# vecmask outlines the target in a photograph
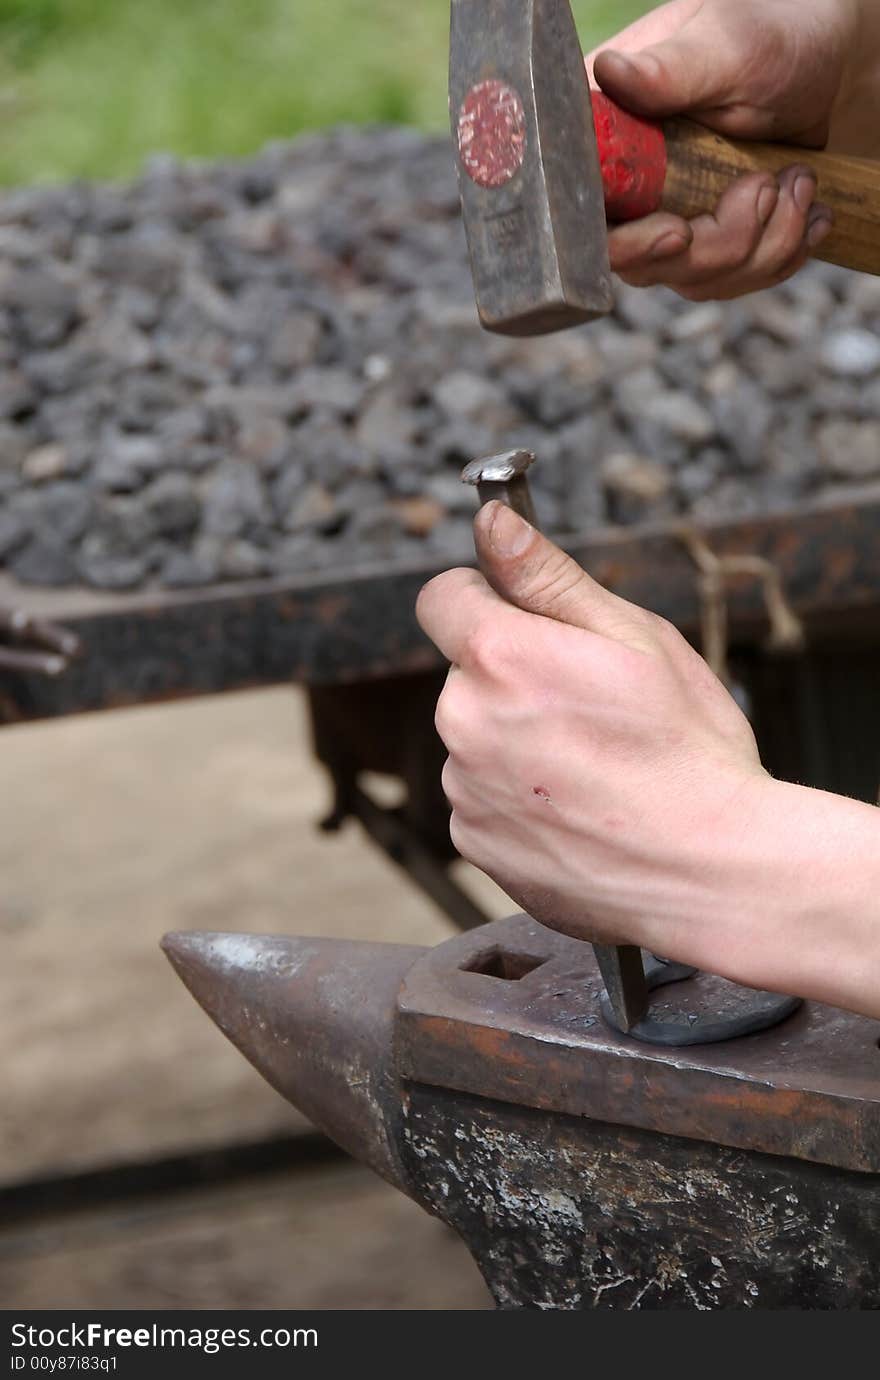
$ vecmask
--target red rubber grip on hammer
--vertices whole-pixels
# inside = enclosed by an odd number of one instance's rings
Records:
[[[591,95],[607,217],[612,222],[635,220],[657,210],[660,204],[667,171],[666,144],[662,128],[658,123],[640,118],[624,110],[599,91],[591,91]]]

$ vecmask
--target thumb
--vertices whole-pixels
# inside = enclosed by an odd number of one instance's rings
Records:
[[[652,616],[602,587],[568,555],[501,501],[491,501],[478,511],[474,524],[476,550],[482,573],[494,590],[509,603],[525,611],[578,627],[643,650],[654,646],[650,633]]]
[[[719,45],[707,43],[706,36],[697,30],[690,34],[686,25],[682,30],[665,40],[639,50],[623,52],[608,48],[597,54],[594,61],[595,78],[605,93],[626,109],[644,116],[663,117],[701,108],[711,109],[721,103],[728,86],[729,55],[719,51]]]

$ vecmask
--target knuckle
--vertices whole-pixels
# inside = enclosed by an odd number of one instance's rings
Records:
[[[794,276],[800,269],[801,265],[797,265],[792,267],[788,267],[773,276],[768,285],[770,287],[780,286]]]
[[[579,589],[583,581],[583,573],[575,563],[561,554],[549,560],[531,577],[529,592],[529,604],[537,613],[556,608],[567,601]]]
[[[743,268],[754,252],[758,236],[747,227],[740,225],[734,225],[721,241],[706,256],[702,267],[707,271],[716,275],[732,272]]]
[[[491,655],[490,647],[491,635],[487,627],[482,622],[472,626],[465,634],[463,646],[462,664],[479,670],[486,665]]]
[[[683,647],[688,645],[685,639],[677,627],[667,619],[655,613],[650,613],[651,629],[663,647],[669,652],[678,652]]]
[[[788,222],[771,237],[765,237],[756,256],[756,263],[765,277],[775,279],[778,274],[783,273],[787,274],[790,265],[806,257],[804,246],[804,220],[799,214],[790,216]]]
[[[708,283],[676,286],[675,290],[678,296],[689,302],[700,303],[715,299],[719,287],[711,282]]]
[[[675,629],[665,618],[650,609],[640,605],[631,604],[619,608],[619,622],[609,623],[609,628],[613,629],[613,634],[625,643],[628,634],[635,631],[650,640],[660,642],[664,641],[670,633],[674,633]]]
[[[672,624],[662,616],[647,608],[642,608],[640,611],[645,627],[661,639],[666,640],[675,630]]]
[[[646,288],[667,284],[670,278],[664,272],[661,266],[635,261],[625,268],[615,269],[622,282],[629,286],[637,288]]]
[[[682,233],[686,223],[680,218],[664,212],[650,214],[636,221],[624,222],[615,226],[608,234],[608,248],[611,267],[616,272],[631,268],[635,270],[652,262],[655,247],[665,234],[672,232]]]
[[[447,800],[454,809],[459,795],[458,786],[458,779],[451,758],[447,758],[441,774],[441,785]]]
[[[479,619],[466,634],[463,663],[479,672],[492,673],[507,660],[510,652],[510,642],[503,630],[487,619]]]
[[[762,260],[762,281],[769,286],[775,285],[783,281],[793,273],[799,265],[798,253],[800,246],[799,241],[794,244],[787,243],[775,246]]]
[[[609,263],[613,271],[617,272],[637,265],[645,253],[645,246],[619,230],[610,232],[608,239]]]
[[[724,233],[713,247],[713,251],[708,258],[708,266],[715,272],[736,270],[743,267],[752,255],[760,239],[760,226],[737,218],[728,226],[723,227]]]
[[[723,295],[732,275],[737,270],[726,259],[706,253],[695,261],[688,275],[680,277],[669,285],[677,294],[686,300],[697,303],[715,300]]]
[[[465,861],[473,861],[470,833],[458,812],[453,809],[449,823],[449,835],[454,848]]]
[[[431,578],[419,591],[416,601],[415,610],[418,622],[423,625],[426,618],[430,617],[431,610],[438,599],[442,597],[443,584],[446,578],[446,573]]]
[[[663,634],[664,630],[675,631],[674,626],[667,618],[647,606],[638,605],[639,612],[646,622],[646,625],[659,634]]]
[[[441,590],[447,582],[450,572],[445,571],[429,579],[421,588],[418,595],[417,602],[430,599]]]
[[[436,731],[449,751],[453,751],[455,746],[461,741],[465,734],[467,718],[460,696],[450,683],[441,693],[436,706],[434,720]]]
[[[710,215],[695,220],[695,234],[691,252],[695,284],[707,275],[716,275],[740,268],[749,258],[753,252],[760,236],[760,227],[755,221],[740,214],[726,214],[721,210],[718,219]]]
[[[800,251],[769,276],[768,286],[778,286],[792,277],[805,265],[807,257],[805,252]]]
[[[416,615],[421,624],[425,618],[430,618],[434,610],[441,609],[451,601],[462,597],[465,588],[473,583],[474,571],[464,568],[445,571],[435,576],[424,584],[417,595],[415,607]]]

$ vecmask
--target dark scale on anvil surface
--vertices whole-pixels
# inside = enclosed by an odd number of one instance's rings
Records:
[[[880,480],[880,282],[817,264],[777,290],[728,305],[688,304],[668,292],[619,289],[615,316],[571,333],[528,342],[491,338],[477,327],[450,144],[406,129],[372,129],[311,136],[238,163],[192,166],[157,157],[132,185],[17,189],[0,196],[0,565],[24,584],[182,587],[380,561],[468,558],[474,495],[458,482],[463,461],[501,449],[526,446],[541,456],[534,487],[540,522],[555,533],[658,520],[688,511],[698,519],[743,516]]]

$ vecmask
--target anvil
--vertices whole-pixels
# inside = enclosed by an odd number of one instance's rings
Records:
[[[472,1253],[499,1308],[583,1309],[780,1307],[845,1308],[880,1306],[880,1022],[809,1002],[776,1027],[724,1043],[673,1049],[642,1044],[612,1030],[599,1013],[602,985],[592,948],[519,915],[456,936],[435,948],[327,939],[196,933],[169,934],[163,945],[178,974],[212,1019],[269,1082],[338,1144],[458,1231]],[[717,1015],[739,991],[719,978],[703,974],[655,993],[654,1019],[695,1022]]]

